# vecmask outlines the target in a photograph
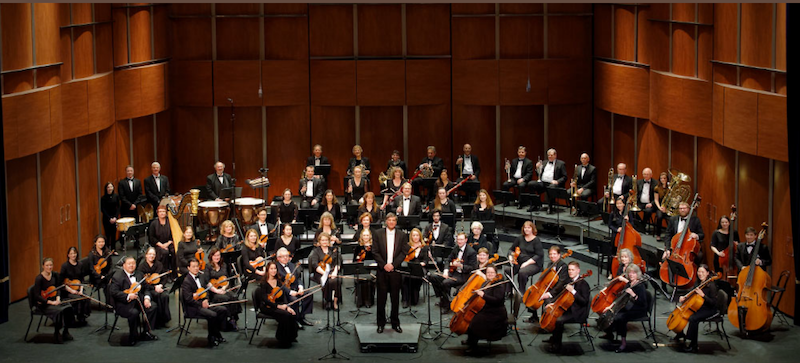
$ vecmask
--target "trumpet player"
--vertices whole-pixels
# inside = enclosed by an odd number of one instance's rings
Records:
[[[517,152],[518,158],[506,162],[505,168],[509,178],[502,186],[502,191],[508,191],[513,187],[517,187],[517,195],[525,190],[528,184],[532,180],[533,174],[533,162],[526,157],[527,154],[525,146],[519,146]]]
[[[649,221],[651,218],[653,213],[656,213],[657,209],[655,202],[655,187],[657,186],[657,182],[652,177],[652,170],[649,168],[644,168],[642,172],[642,179],[637,181],[637,203],[639,208],[643,213],[644,221]],[[639,218],[638,213],[634,213],[633,216],[636,220]]]
[[[456,168],[459,172],[457,183],[465,178],[469,178],[470,181],[477,181],[481,170],[479,160],[477,156],[471,154],[472,148],[470,144],[464,144],[463,149],[463,154],[458,156],[456,162]],[[474,200],[477,189],[473,188],[469,189],[466,184],[463,189],[468,200]]]
[[[312,156],[308,157],[306,166],[312,166],[329,165],[330,163],[327,157],[322,155],[322,146],[319,144],[315,144],[312,150]]]
[[[528,183],[529,188],[533,189],[537,194],[541,195],[545,193],[547,188],[565,188],[566,185],[567,175],[566,169],[564,161],[557,159],[557,151],[552,148],[547,151],[547,161],[544,165],[540,160],[536,165],[537,174],[540,180]],[[549,210],[553,212],[553,206],[555,201],[548,198]]]
[[[396,212],[397,216],[408,216],[421,214],[422,208],[422,204],[419,197],[412,194],[412,187],[409,183],[405,183],[402,188],[402,194],[396,198],[394,200],[391,206],[393,212]]]
[[[631,177],[627,175],[627,166],[624,162],[617,165],[617,172],[611,176],[609,190],[604,193],[604,197],[598,202],[601,206],[605,204],[606,199],[611,198],[610,200],[614,201],[622,195],[628,196],[629,192],[633,187],[633,182]]]
[[[571,187],[577,188],[576,193],[580,199],[587,199],[592,194],[595,189],[597,176],[595,166],[590,164],[590,158],[587,153],[583,153],[580,157],[581,164],[577,167],[576,171],[577,180],[571,183]],[[574,180],[575,176],[573,176]]]

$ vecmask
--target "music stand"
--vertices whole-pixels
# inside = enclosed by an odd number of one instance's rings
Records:
[[[292,231],[293,235],[300,236],[304,234],[306,230],[304,224],[302,223],[291,223]]]
[[[561,208],[557,208],[555,201],[558,199],[569,199],[570,197],[568,190],[558,187],[546,187],[546,193],[548,200],[548,202],[551,207],[547,213],[552,215],[553,211],[552,209],[556,209],[557,219],[557,232],[556,239],[561,243],[560,232],[561,227],[560,222],[560,218]]]
[[[586,215],[586,224],[587,236],[591,233],[590,222],[593,218],[601,213],[600,206],[596,203],[582,200],[578,200],[576,203],[576,208],[579,214],[583,214]]]
[[[319,175],[327,179],[327,178],[330,173],[331,169],[331,165],[329,164],[319,164],[321,165],[314,166],[314,171],[315,175]]]
[[[186,324],[181,324],[181,318],[185,319],[184,315],[182,311],[182,301],[180,301],[180,292],[178,295],[178,325],[165,331],[169,333],[177,329],[184,333],[189,334],[188,329],[185,329],[184,326]],[[172,294],[180,289],[182,284],[184,280],[187,275],[179,275],[175,280],[168,294]]]
[[[346,206],[346,210],[345,214],[347,218],[348,224],[352,225],[357,224],[355,219],[359,216],[357,214],[359,206],[358,204],[347,204]]]
[[[464,191],[465,197],[469,203],[469,204],[473,204],[474,200],[471,200],[471,198],[476,192],[480,190],[480,180],[471,180],[466,182],[462,185],[460,189]]]
[[[222,252],[221,255],[222,259],[226,264],[228,266],[235,266],[236,262],[238,258],[241,254],[241,249],[237,250],[236,250],[229,252]]]
[[[502,205],[501,209],[503,214],[502,221],[503,225],[505,222],[505,216],[506,218],[505,208],[509,201],[513,199],[515,195],[509,191],[493,190],[493,195],[497,201],[502,201]]]
[[[241,198],[242,191],[243,187],[235,187],[235,198],[234,197],[234,187],[228,187],[230,188],[225,188],[221,189],[218,199],[233,199]]]
[[[606,256],[612,256],[614,253],[614,247],[613,243],[609,243],[599,239],[592,238],[587,236],[585,239],[587,245],[590,252],[598,253],[598,263],[597,284],[592,288],[593,290],[601,286],[600,276],[604,274],[602,273],[603,267],[605,263]]]
[[[359,315],[365,315],[372,313],[368,311],[362,311],[359,306],[358,302],[360,301],[361,292],[361,288],[360,284],[364,283],[368,283],[368,281],[361,281],[359,275],[366,272],[366,269],[364,267],[366,261],[361,262],[343,263],[342,266],[342,276],[353,276],[356,278],[355,283],[355,298],[357,302],[355,310],[350,310],[350,313],[355,313],[354,319],[358,318]],[[342,249],[341,255],[345,253]]]
[[[421,219],[420,215],[410,215],[408,216],[398,216],[398,227],[406,231],[408,231],[414,228],[420,224]]]
[[[270,251],[274,251],[276,246],[278,237],[274,236],[270,236],[267,240],[265,247],[265,251],[263,252],[267,253]],[[268,260],[273,260],[277,256],[268,256]]]
[[[298,220],[303,221],[305,226],[310,227],[312,224],[319,211],[320,210],[316,207],[304,208],[298,208]]]
[[[374,222],[370,223],[370,229],[375,230],[381,229],[382,227],[382,222],[378,221],[379,222]]]
[[[449,226],[455,231],[456,227],[456,221],[455,214],[449,213],[441,213],[440,217],[440,221],[445,224]]]
[[[420,177],[421,183],[421,187],[425,189],[427,192],[425,196],[425,201],[424,199],[423,203],[426,204],[433,198],[432,192],[435,185],[435,183],[438,178],[439,177],[432,177],[428,178]]]
[[[141,251],[138,240],[140,235],[147,235],[147,230],[149,227],[149,223],[140,223],[129,227],[127,231],[125,232],[125,236],[122,243],[126,243],[125,241],[128,237],[132,237],[134,244],[134,248],[136,248],[137,258],[139,257]]]
[[[676,280],[676,276],[682,277],[688,279],[689,277],[687,272],[684,266],[680,263],[673,261],[669,259],[665,259],[668,264],[669,280],[669,285],[673,287],[673,290],[670,298],[670,302],[674,302],[674,298],[677,291],[678,287]]]

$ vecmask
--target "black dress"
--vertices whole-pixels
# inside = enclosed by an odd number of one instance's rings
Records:
[[[106,241],[112,245],[115,245],[117,233],[117,229],[116,224],[111,224],[110,219],[119,217],[120,204],[119,195],[115,193],[110,194],[104,194],[101,198],[100,204],[102,219]]]
[[[298,206],[291,200],[289,204],[285,204],[282,200],[278,207],[278,217],[281,223],[290,223],[295,220],[296,220],[298,216],[299,210]]]
[[[277,251],[282,247],[287,249],[292,256],[294,255],[296,251],[300,248],[300,242],[298,238],[294,236],[292,236],[289,244],[285,244],[282,237],[279,237],[276,241],[273,251],[271,251],[270,255],[277,255]]]
[[[319,218],[325,212],[329,212],[333,216],[334,224],[338,224],[341,220],[342,216],[341,207],[338,203],[333,204],[331,208],[328,208],[327,204],[324,201],[318,204],[318,210]]]
[[[45,299],[41,293],[51,287],[56,287],[60,286],[62,282],[57,273],[52,273],[49,281],[41,273],[36,276],[34,283],[33,292],[36,306],[44,315],[53,320],[56,332],[63,326],[66,332],[68,327],[72,324],[74,317],[72,306],[68,304],[60,305],[51,305],[47,304],[47,300],[56,300],[55,296]]]
[[[520,254],[517,258],[518,264],[511,264],[514,273],[517,277],[518,287],[521,291],[526,287],[530,277],[535,275],[543,270],[543,261],[544,253],[541,240],[535,236],[531,241],[527,241],[524,235],[520,235],[515,239],[508,253],[513,253],[518,246],[520,249]],[[524,268],[520,269],[521,265],[532,258],[536,262],[528,265]]]
[[[354,281],[357,291],[355,298],[355,300],[357,307],[371,307],[375,301],[375,280],[366,268],[359,266],[358,275],[359,278],[365,278],[368,280],[356,280]],[[362,261],[373,261],[374,259],[371,246],[364,254],[365,256]],[[353,260],[355,261],[361,252],[365,250],[365,246],[357,245],[354,249],[354,255]]]
[[[717,229],[712,235],[710,246],[716,248],[720,251],[725,253],[729,258],[734,258],[736,252],[734,248],[733,252],[733,256],[731,256],[731,252],[729,248],[729,234],[723,234]],[[719,256],[714,253],[713,256],[713,263],[715,271],[721,271],[721,267],[719,263]],[[734,241],[740,241],[738,231],[733,231]]]
[[[166,268],[175,269],[172,262],[173,258],[175,245],[170,245],[166,249],[157,247],[156,243],[165,243],[173,240],[170,225],[168,220],[162,225],[157,218],[151,221],[148,231],[148,240],[150,245],[155,248],[156,254],[156,260],[160,261]],[[178,242],[173,241],[173,244]]]
[[[333,237],[335,237],[341,241],[341,233],[339,229],[337,228],[338,229],[333,229],[330,234]],[[323,232],[322,228],[318,228],[315,233],[314,241],[318,241],[319,235],[323,233]],[[333,243],[330,244],[333,245]]]
[[[467,330],[468,338],[468,345],[475,346],[479,339],[485,339],[491,341],[499,340],[506,335],[507,327],[507,312],[504,305],[504,298],[505,286],[499,285],[484,290],[484,296],[485,304],[482,310],[475,315]]]
[[[189,259],[194,258],[198,248],[202,248],[199,240],[195,240],[194,242],[180,242],[178,246],[177,256],[178,262],[178,267],[181,275],[186,275],[188,272]]]
[[[366,172],[371,170],[370,162],[368,158],[362,156],[361,160],[358,160],[354,157],[349,159],[349,165],[347,170],[348,172],[352,172],[353,168],[358,165],[363,164],[365,170],[362,170],[362,177],[366,177]]]
[[[259,257],[263,257],[263,252],[261,248],[257,247],[251,250],[251,249],[246,247],[241,249],[242,268],[244,271],[244,276],[249,280],[258,280],[262,278],[261,276],[255,273],[255,268],[251,266],[249,262],[254,260]],[[259,268],[259,270],[263,271],[264,267]]]
[[[401,300],[411,305],[415,305],[419,304],[420,290],[423,282],[422,277],[425,273],[425,269],[419,264],[428,260],[428,246],[422,246],[412,259],[406,263],[408,264],[410,275],[403,275]]]
[[[111,259],[111,252],[108,248],[104,248],[102,255],[97,253],[96,249],[94,249],[90,252],[89,256],[90,281],[96,288],[105,290],[110,280],[109,274],[113,266]],[[107,259],[107,265],[98,272],[94,267],[103,256]]]
[[[74,265],[67,261],[62,264],[59,276],[61,279],[78,280],[83,283],[84,272],[83,271],[83,266],[78,262]],[[78,321],[84,321],[91,313],[91,305],[90,307],[91,300],[87,299],[79,300],[70,303],[76,316]],[[84,296],[69,293],[65,288],[61,290],[62,301],[65,300],[77,299]]]
[[[356,184],[355,179],[351,179],[347,182],[352,186],[352,193],[347,193],[347,197],[349,198],[348,203],[359,203],[359,201],[370,189],[370,182],[368,177],[362,176],[360,184]]]
[[[487,249],[491,255],[494,252],[489,244],[489,243],[485,234],[481,234],[477,240],[474,237],[471,233],[468,237],[467,243],[471,248],[477,252],[481,248],[487,248]]]
[[[330,271],[333,271],[337,265],[341,265],[342,261],[338,248],[330,247],[328,249],[328,253],[323,252],[322,247],[315,247],[309,256],[308,261],[309,265],[309,269],[313,271],[310,279],[320,285],[321,283],[322,274],[316,271],[318,264],[322,261],[325,256],[330,255],[332,260],[330,267]],[[330,275],[325,285],[322,289],[323,301],[326,305],[333,301],[332,296],[337,298],[338,302],[342,303],[341,294],[341,279],[330,279]]]
[[[156,314],[157,318],[156,321],[158,326],[166,326],[166,323],[171,320],[171,315],[169,301],[169,290],[164,286],[164,278],[162,277],[161,281],[158,283],[162,285],[163,291],[162,293],[157,293],[154,287],[150,294],[156,306],[157,310]],[[153,274],[159,275],[166,271],[160,261],[155,261],[151,267],[145,260],[137,266],[137,270],[143,273],[144,275]]]
[[[258,300],[256,303],[260,312],[273,318],[278,322],[275,338],[280,342],[287,345],[292,343],[297,337],[298,327],[294,315],[284,310],[278,308],[278,305],[286,304],[288,301],[287,295],[291,292],[286,287],[280,286],[283,291],[283,295],[274,302],[271,302],[268,297],[274,286],[265,281],[260,284],[256,295]]]
[[[373,208],[370,212],[366,207],[362,207],[358,208],[356,215],[356,219],[358,220],[363,213],[368,213],[371,215],[372,219],[373,222],[377,222],[381,221],[381,212],[380,207],[376,205],[377,206],[373,206]]]
[[[210,290],[209,289],[210,303],[220,303],[237,300],[236,292],[230,291],[230,288],[234,286],[235,279],[228,280],[228,290],[223,294],[217,294]],[[221,261],[218,268],[213,268],[211,263],[207,264],[204,273],[208,275],[209,281],[215,279],[227,277],[227,273],[228,269],[225,263]],[[237,303],[230,303],[232,304],[221,305],[228,310],[229,316],[234,320],[239,320],[239,315],[242,311],[242,306]]]
[[[234,247],[234,250],[238,249],[239,236],[236,234],[233,235],[235,236],[229,237],[223,235],[219,235],[214,246],[221,250],[223,249],[230,244]]]
[[[482,210],[480,208],[480,204],[474,204],[472,212],[472,221],[494,221],[494,206],[488,206]]]

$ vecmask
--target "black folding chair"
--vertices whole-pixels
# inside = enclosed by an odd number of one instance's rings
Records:
[[[40,316],[39,322],[37,323],[37,327],[36,332],[38,332],[42,322],[46,316],[39,308],[36,303],[36,300],[33,291],[34,287],[32,284],[27,290],[27,298],[30,310],[30,319],[28,327],[25,334],[24,341],[29,342],[27,338],[29,331],[35,316]]]

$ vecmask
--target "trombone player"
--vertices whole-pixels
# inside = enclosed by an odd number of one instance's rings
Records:
[[[604,192],[604,198],[597,202],[601,207],[605,205],[606,199],[611,198],[612,203],[618,198],[623,195],[627,197],[630,191],[633,187],[633,182],[631,177],[627,175],[627,166],[624,162],[617,165],[617,172],[611,176],[610,180],[609,191]]]
[[[595,167],[589,163],[590,159],[588,153],[583,153],[580,157],[581,164],[577,166],[576,172],[577,180],[574,175],[571,183],[571,187],[577,188],[576,193],[579,199],[585,200],[589,198],[593,193],[595,189],[597,176]]]
[[[652,170],[649,168],[644,168],[642,172],[642,179],[637,181],[637,202],[639,209],[643,212],[644,222],[650,221],[653,213],[656,213],[657,210],[655,202],[655,188],[658,184],[652,177]],[[634,219],[638,219],[639,217],[637,212],[633,214]]]

